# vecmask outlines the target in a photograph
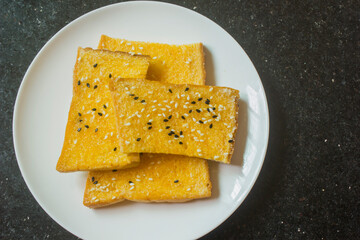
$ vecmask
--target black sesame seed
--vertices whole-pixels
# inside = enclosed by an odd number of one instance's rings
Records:
[[[207,108],[207,111],[210,112],[210,110],[211,109]]]
[[[112,74],[109,74],[109,78],[113,77],[112,76]]]
[[[167,122],[168,122],[168,119],[165,119],[162,121]]]
[[[116,172],[118,170],[115,169],[113,170],[112,171],[112,172]]]
[[[140,98],[138,97],[134,97],[134,100],[138,100]]]
[[[84,126],[87,128],[89,128],[89,126],[87,125]]]
[[[198,123],[203,124],[203,121],[201,120],[198,121],[200,122]]]
[[[192,110],[189,110],[189,113],[192,113]]]
[[[201,111],[200,109],[196,109],[196,110],[199,114]]]
[[[93,108],[92,111],[96,111],[96,108]]]
[[[194,101],[192,101],[191,104],[196,104],[196,102]]]
[[[98,128],[96,128],[95,131],[96,133],[98,130]]]
[[[209,127],[211,129],[213,126],[212,122]]]
[[[78,113],[79,116],[81,116],[81,113]]]
[[[136,96],[133,94],[129,94],[129,96]]]
[[[80,132],[81,130],[81,128],[78,128],[77,131]]]
[[[117,147],[116,147],[112,150],[116,151],[117,149]]]
[[[102,113],[98,112],[98,115],[100,116],[104,115]]]
[[[137,138],[136,141],[140,141],[141,139],[142,138]]]
[[[185,91],[188,91],[189,90],[188,86],[186,89],[185,87]]]
[[[183,133],[184,132],[180,131],[180,135],[183,135]]]
[[[150,126],[149,128],[148,126],[148,130],[152,129],[152,126]]]
[[[80,122],[84,121],[80,119],[79,122]]]
[[[179,181],[180,180],[175,180],[174,183],[178,183]]]
[[[168,92],[173,93],[171,89],[168,90],[170,91]]]
[[[217,118],[217,115],[213,115],[212,118]]]
[[[166,129],[169,129],[170,127],[171,126],[166,126]]]
[[[198,98],[198,101],[200,101],[204,98]]]
[[[167,118],[170,119],[172,118],[172,115],[171,115]]]
[[[108,107],[104,104],[103,106],[105,110],[107,108]]]
[[[85,85],[89,88],[90,88],[90,84],[88,83]]]
[[[174,136],[175,138],[179,138],[179,135],[175,134]]]
[[[93,178],[92,176],[92,182],[96,181],[95,180],[94,176]]]
[[[97,63],[92,66],[95,68],[99,65]]]
[[[208,98],[205,102],[206,104],[210,104],[210,100]]]
[[[231,139],[227,142],[231,143],[235,141],[234,140]]]
[[[147,125],[152,125],[152,123],[150,122],[148,122]]]
[[[94,88],[95,89],[99,86],[97,85],[95,85]]]
[[[182,145],[183,144],[180,140],[179,144]]]
[[[129,184],[134,183],[131,181],[129,181]]]
[[[141,103],[144,103],[145,101],[146,100],[141,100]]]
[[[216,110],[216,108],[214,107],[211,109]]]
[[[78,82],[78,85],[80,85],[81,81],[80,83],[80,79]]]
[[[180,117],[185,120],[185,117],[183,116]]]
[[[99,181],[94,181],[93,184],[97,184],[98,182]]]

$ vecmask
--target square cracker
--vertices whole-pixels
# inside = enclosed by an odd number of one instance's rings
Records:
[[[73,96],[68,117],[64,142],[61,154],[57,164],[56,169],[61,172],[65,172],[89,170],[102,170],[117,169],[135,166],[139,164],[139,158],[138,154],[124,154],[119,151],[116,121],[113,105],[109,88],[109,79],[123,77],[145,78],[149,63],[149,57],[145,56],[133,56],[127,53],[121,52],[113,52],[105,50],[95,50],[88,48],[79,48],[73,75]]]
[[[234,149],[234,138],[237,127],[237,120],[239,91],[230,88],[182,84],[172,84],[146,80],[129,79],[118,81],[110,81],[110,90],[113,97],[118,126],[120,150],[125,153],[155,153],[184,155],[229,163]]]

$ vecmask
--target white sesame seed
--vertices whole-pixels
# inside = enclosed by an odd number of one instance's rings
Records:
[[[158,116],[162,116],[162,114],[158,114]]]
[[[107,134],[104,138],[105,139],[109,138],[108,137]]]
[[[153,103],[156,103],[157,101],[158,100],[153,100]]]
[[[131,185],[130,190],[133,190],[134,188],[134,186],[132,186]]]
[[[134,179],[139,182],[140,181],[142,180],[139,179]]]
[[[185,97],[185,94],[181,94],[181,97]]]
[[[205,141],[201,139],[200,142],[204,142]]]
[[[95,202],[99,202],[99,199],[96,199]]]
[[[128,63],[123,64],[126,66],[127,66],[130,64]]]
[[[142,48],[144,47],[139,47],[140,50],[144,49]]]
[[[95,102],[99,103],[100,101],[100,99],[99,99]]]
[[[149,117],[151,115],[149,114],[145,117]]]
[[[126,45],[131,45],[131,43],[129,42],[127,42]]]
[[[165,60],[161,63],[164,64],[165,64]]]
[[[187,191],[190,191],[191,189],[192,188],[188,188]]]
[[[178,104],[179,103],[175,103],[175,108],[177,108]]]
[[[170,109],[171,107],[168,105],[164,106]]]
[[[196,120],[197,119],[193,118],[193,121],[196,122]]]
[[[201,156],[199,157],[203,156],[200,152],[198,155],[199,156]]]
[[[134,50],[135,50],[134,46],[133,45],[131,49]]]
[[[153,181],[153,179],[152,178],[148,178],[149,181]]]
[[[108,116],[108,114],[106,114],[105,117],[106,119]]]
[[[157,59],[157,57],[153,57],[153,59]]]
[[[184,116],[188,117],[189,115],[185,113]]]
[[[125,141],[125,142],[127,145],[131,143],[129,141]]]
[[[182,106],[187,109],[188,108],[187,105]]]
[[[122,44],[124,41],[123,40],[119,43]]]
[[[213,99],[213,95],[212,97],[211,95],[210,100]]]
[[[162,113],[162,116],[165,118],[166,117],[164,113]]]
[[[197,152],[201,152],[201,149],[197,149]]]
[[[135,177],[140,178],[140,176],[138,175]]]
[[[136,185],[132,182],[128,184],[132,185],[130,186],[132,186]]]
[[[155,108],[153,109],[152,110],[152,111],[156,111],[156,108]]]
[[[161,108],[162,111],[166,111],[168,109],[164,108]]]
[[[113,200],[117,198],[115,197],[114,195],[112,198]]]
[[[184,135],[180,135],[181,138],[184,138]]]
[[[89,94],[88,97],[89,99],[91,96],[91,94]]]
[[[187,96],[187,100],[189,101],[190,100],[190,96]]]
[[[113,136],[113,132],[111,132],[110,135]]]
[[[124,126],[130,126],[132,124],[129,122],[127,123],[125,123]]]
[[[128,87],[124,87],[126,88],[124,89],[128,91],[130,89]]]
[[[142,112],[146,109],[144,108],[140,111]]]
[[[153,94],[153,91],[148,91],[148,94]]]
[[[113,181],[117,180],[115,179],[117,178],[112,178]]]
[[[214,156],[214,160],[220,159],[219,158],[219,156]]]
[[[75,145],[77,143],[77,139],[75,139],[74,142]]]
[[[234,116],[230,116],[230,119],[234,119],[235,117]]]
[[[159,103],[158,106],[162,106],[163,105]]]
[[[162,132],[163,130],[164,129],[159,129],[159,132]]]
[[[195,130],[196,129],[191,129],[191,132],[194,132]]]
[[[213,87],[210,87],[209,91],[211,92],[213,89]]]

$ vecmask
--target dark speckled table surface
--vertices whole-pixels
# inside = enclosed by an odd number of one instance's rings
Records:
[[[268,98],[270,114],[270,137],[268,150],[263,168],[253,189],[237,211],[216,229],[206,235],[203,239],[360,239],[360,91],[359,63],[360,29],[360,2],[355,0],[303,1],[251,1],[243,0],[235,1],[191,0],[172,2],[206,15],[221,26],[233,36],[249,55],[260,75]],[[71,21],[88,12],[117,1],[71,1],[19,0],[11,1],[1,0],[0,5],[0,107],[1,111],[0,120],[0,239],[78,239],[47,216],[30,193],[21,175],[15,156],[12,139],[12,115],[17,92],[26,70],[38,51],[54,34]]]

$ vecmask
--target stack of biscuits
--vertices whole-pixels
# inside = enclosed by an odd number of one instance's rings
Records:
[[[213,86],[205,86],[205,63],[202,43],[182,45],[174,45],[133,41],[113,38],[102,35],[97,49],[79,48],[73,74],[73,96],[68,117],[63,147],[56,168],[59,172],[89,171],[83,201],[84,205],[93,208],[110,205],[125,200],[144,202],[182,202],[211,196],[211,183],[209,173],[208,160],[229,164],[234,148],[237,123],[239,91],[230,88]]]

